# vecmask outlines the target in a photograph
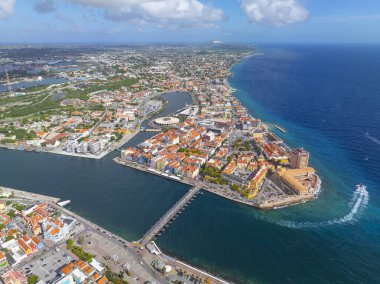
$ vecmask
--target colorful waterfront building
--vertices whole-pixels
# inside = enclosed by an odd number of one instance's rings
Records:
[[[60,218],[54,219],[53,218],[45,219],[42,223],[42,227],[44,238],[52,241],[57,242],[64,238],[70,231],[76,222],[76,220],[70,217],[62,215]]]

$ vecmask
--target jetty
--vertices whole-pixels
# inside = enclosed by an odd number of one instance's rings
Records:
[[[288,131],[284,128],[276,124],[273,124],[273,126],[279,130],[284,133],[288,133]]]
[[[169,209],[169,211],[158,220],[139,241],[140,244],[144,246],[154,238],[160,231],[164,229],[173,218],[185,207],[196,194],[200,191],[202,187],[200,186],[195,186],[188,191],[173,207]]]

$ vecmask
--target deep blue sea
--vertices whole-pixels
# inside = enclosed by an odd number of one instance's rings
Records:
[[[380,73],[380,46],[287,45],[283,46],[259,46],[256,55],[231,68],[234,74],[229,83],[238,90],[236,95],[254,116],[262,118],[265,122],[278,124],[287,129],[287,135],[275,130],[290,146],[302,146],[311,152],[311,163],[322,178],[322,190],[318,200],[280,210],[262,211],[232,202],[206,192],[196,198],[156,241],[166,253],[238,283],[380,283]],[[72,200],[71,209],[130,240],[139,239],[147,229],[187,191],[187,186],[121,166],[111,160],[118,152],[111,153],[101,160],[95,160],[42,153],[30,153],[0,149],[0,185],[46,194]],[[183,106],[190,97],[177,94],[167,96],[171,103],[163,116]],[[361,182],[367,186],[368,195],[355,195],[355,185]],[[148,133],[142,133],[127,144],[134,145],[147,138]]]
[[[266,122],[278,124],[287,129],[289,133],[285,134],[274,129],[289,145],[304,147],[311,152],[311,163],[323,180],[321,193],[317,201],[274,211],[262,212],[206,194],[197,199],[181,218],[174,223],[158,242],[163,249],[197,265],[204,267],[238,283],[380,283],[380,66],[380,46],[332,45],[259,46],[256,55],[233,67],[233,76],[230,80],[231,86],[237,89],[236,95],[254,116],[261,118]],[[358,182],[367,185],[368,196],[355,194],[355,186]]]

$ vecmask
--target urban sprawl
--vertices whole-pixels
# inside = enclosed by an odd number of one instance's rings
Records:
[[[302,148],[290,148],[275,132],[287,132],[281,126],[267,124],[252,116],[234,95],[235,90],[228,85],[232,66],[256,52],[250,46],[228,46],[219,43],[207,46],[68,47],[64,48],[28,47],[2,47],[0,55],[0,72],[4,75],[0,87],[4,88],[0,96],[0,143],[2,147],[28,151],[40,151],[91,158],[100,158],[123,145],[132,137],[142,131],[152,131],[152,137],[133,147],[122,149],[120,157],[115,158],[115,162],[206,190],[232,200],[263,209],[272,209],[315,199],[320,189],[320,179],[309,165],[309,152]],[[3,283],[96,283],[100,284],[149,281],[158,277],[174,283],[225,283],[180,262],[173,263],[164,256],[149,236],[145,247],[138,243],[131,244],[95,226],[78,220],[53,202],[39,202],[31,205],[29,200],[15,201],[13,196],[6,196],[6,201],[0,202],[1,216],[1,261]],[[169,103],[161,96],[166,93],[188,94],[194,103],[163,117],[159,115]],[[141,127],[145,120],[149,126]],[[119,255],[119,246],[124,257]]]

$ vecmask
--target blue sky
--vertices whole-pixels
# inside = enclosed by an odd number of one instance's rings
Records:
[[[230,42],[241,42],[260,43],[264,42],[347,43],[357,43],[380,42],[380,0],[374,0],[0,0],[0,42],[7,43],[14,42],[33,43],[82,42],[119,42],[123,43],[144,42],[207,42],[214,39]]]

